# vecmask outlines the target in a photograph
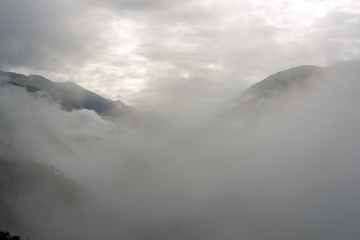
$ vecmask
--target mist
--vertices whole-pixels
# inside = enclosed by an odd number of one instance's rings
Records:
[[[10,191],[1,192],[1,197],[23,221],[27,227],[12,227],[18,232],[33,239],[185,239],[355,239],[360,236],[357,224],[360,218],[360,194],[357,190],[360,179],[358,172],[360,153],[358,147],[360,133],[357,126],[360,119],[358,104],[360,93],[357,64],[332,65],[304,91],[294,90],[256,117],[256,121],[229,117],[217,117],[218,110],[214,110],[212,117],[196,111],[181,118],[166,118],[161,126],[152,127],[151,123],[132,128],[101,117],[91,110],[74,110],[66,113],[56,104],[16,86],[0,86],[1,159],[5,159],[8,165],[17,164],[25,169],[21,179],[28,170],[40,180],[27,189],[18,188],[16,195]],[[53,183],[49,174],[32,166],[38,163],[53,167],[56,175],[70,182],[63,185]],[[64,192],[74,200],[69,201],[55,194]]]

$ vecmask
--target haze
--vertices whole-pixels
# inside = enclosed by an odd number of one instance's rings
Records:
[[[34,240],[165,239],[227,240],[238,239],[267,240],[307,239],[346,240],[360,239],[358,224],[360,217],[359,171],[360,113],[358,105],[360,98],[360,40],[360,4],[355,1],[260,1],[217,1],[113,0],[43,1],[0,0],[0,71],[0,97],[0,229]],[[94,108],[100,106],[99,100],[117,107],[121,114],[115,116]],[[26,75],[38,74],[56,82],[75,82],[57,86],[36,75],[27,76],[4,72],[13,72]],[[84,92],[81,86],[100,95]],[[70,88],[75,94],[65,95]],[[86,96],[92,100],[87,106]]]

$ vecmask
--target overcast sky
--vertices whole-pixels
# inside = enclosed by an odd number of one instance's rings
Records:
[[[86,88],[113,99],[118,99],[141,109],[156,109],[160,110],[194,106],[213,106],[236,95],[252,84],[275,72],[299,65],[306,64],[327,65],[331,63],[346,60],[360,59],[360,2],[356,0],[223,0],[185,0],[179,1],[157,0],[0,0],[0,70],[28,74],[39,74],[55,81],[73,81]]]

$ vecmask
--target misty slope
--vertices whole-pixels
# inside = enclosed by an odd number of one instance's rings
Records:
[[[14,152],[11,155],[2,153],[0,157],[0,229],[7,229],[21,233],[26,236],[31,235],[37,235],[38,227],[34,220],[27,217],[25,213],[18,210],[25,206],[30,207],[34,212],[48,211],[49,213],[53,212],[52,206],[55,202],[67,208],[74,206],[81,200],[84,195],[85,191],[74,182],[66,178],[62,175],[54,168],[44,164],[37,163],[31,160],[18,156]],[[35,193],[39,193],[39,198],[34,198]]]
[[[324,68],[316,66],[304,65],[276,73],[253,85],[235,97],[224,103],[223,108],[222,116],[243,117],[241,118],[253,117],[263,112],[268,110],[268,108],[279,103],[288,95],[295,92],[297,94],[305,91],[313,85],[317,81],[323,78],[324,74]]]
[[[322,67],[309,65],[300,66],[276,73],[253,85],[235,97],[229,100],[223,104],[223,108],[221,112],[221,116],[234,117],[244,119],[251,119],[258,118],[260,114],[264,113],[273,107],[277,108],[281,104],[289,100],[294,96],[299,96],[299,100],[305,97],[306,92],[311,91],[324,81],[328,81],[335,78],[338,81],[354,78],[354,76],[360,76],[360,61],[346,61],[331,65],[326,67]]]
[[[101,237],[109,238],[112,233],[108,233],[109,229],[113,229],[112,222],[116,219],[119,223],[119,218],[107,210],[106,206],[99,203],[93,194],[83,188],[74,181],[63,174],[53,167],[43,163],[39,163],[13,152],[8,152],[0,155],[0,230],[7,230],[23,236],[30,236],[30,239],[47,239],[60,240],[67,236],[67,239],[101,239]],[[115,232],[119,231],[119,226]]]
[[[139,113],[137,110],[119,101],[114,101],[106,99],[94,93],[83,88],[72,82],[53,82],[41,76],[35,75],[26,76],[24,75],[8,72],[4,72],[0,71],[0,82],[2,85],[6,83],[17,86],[20,86],[26,89],[27,91],[32,92],[39,90],[46,92],[49,97],[55,102],[59,103],[64,110],[69,111],[76,109],[86,109],[93,110],[97,113],[102,116],[110,117],[114,119],[121,118],[125,118],[138,117]]]
[[[57,104],[51,104],[19,87],[7,86],[0,88],[0,225],[0,229],[4,229],[23,236],[31,236],[31,239],[62,239],[62,233],[72,231],[68,239],[78,239],[79,234],[86,239],[102,239],[95,234],[106,236],[107,228],[110,224],[107,220],[112,220],[112,214],[104,210],[104,205],[99,203],[93,195],[84,189],[89,189],[67,178],[75,179],[70,169],[78,168],[85,172],[89,164],[81,163],[79,158],[84,148],[90,144],[94,147],[102,139],[100,133],[113,132],[116,124],[108,119],[102,118],[93,111],[83,109],[69,112],[63,111]],[[60,167],[68,164],[67,171]],[[95,231],[95,226],[102,228]],[[79,227],[76,223],[83,223]],[[99,162],[104,159],[98,158]]]

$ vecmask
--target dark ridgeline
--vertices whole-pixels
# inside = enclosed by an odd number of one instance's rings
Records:
[[[1,85],[8,84],[25,88],[28,92],[44,91],[54,102],[59,103],[63,110],[70,111],[76,109],[83,109],[94,110],[97,114],[114,119],[125,118],[135,118],[139,116],[139,111],[119,101],[113,101],[105,98],[95,93],[85,89],[73,82],[53,82],[39,75],[31,75],[27,76],[9,72],[4,72],[0,71],[0,81]]]

